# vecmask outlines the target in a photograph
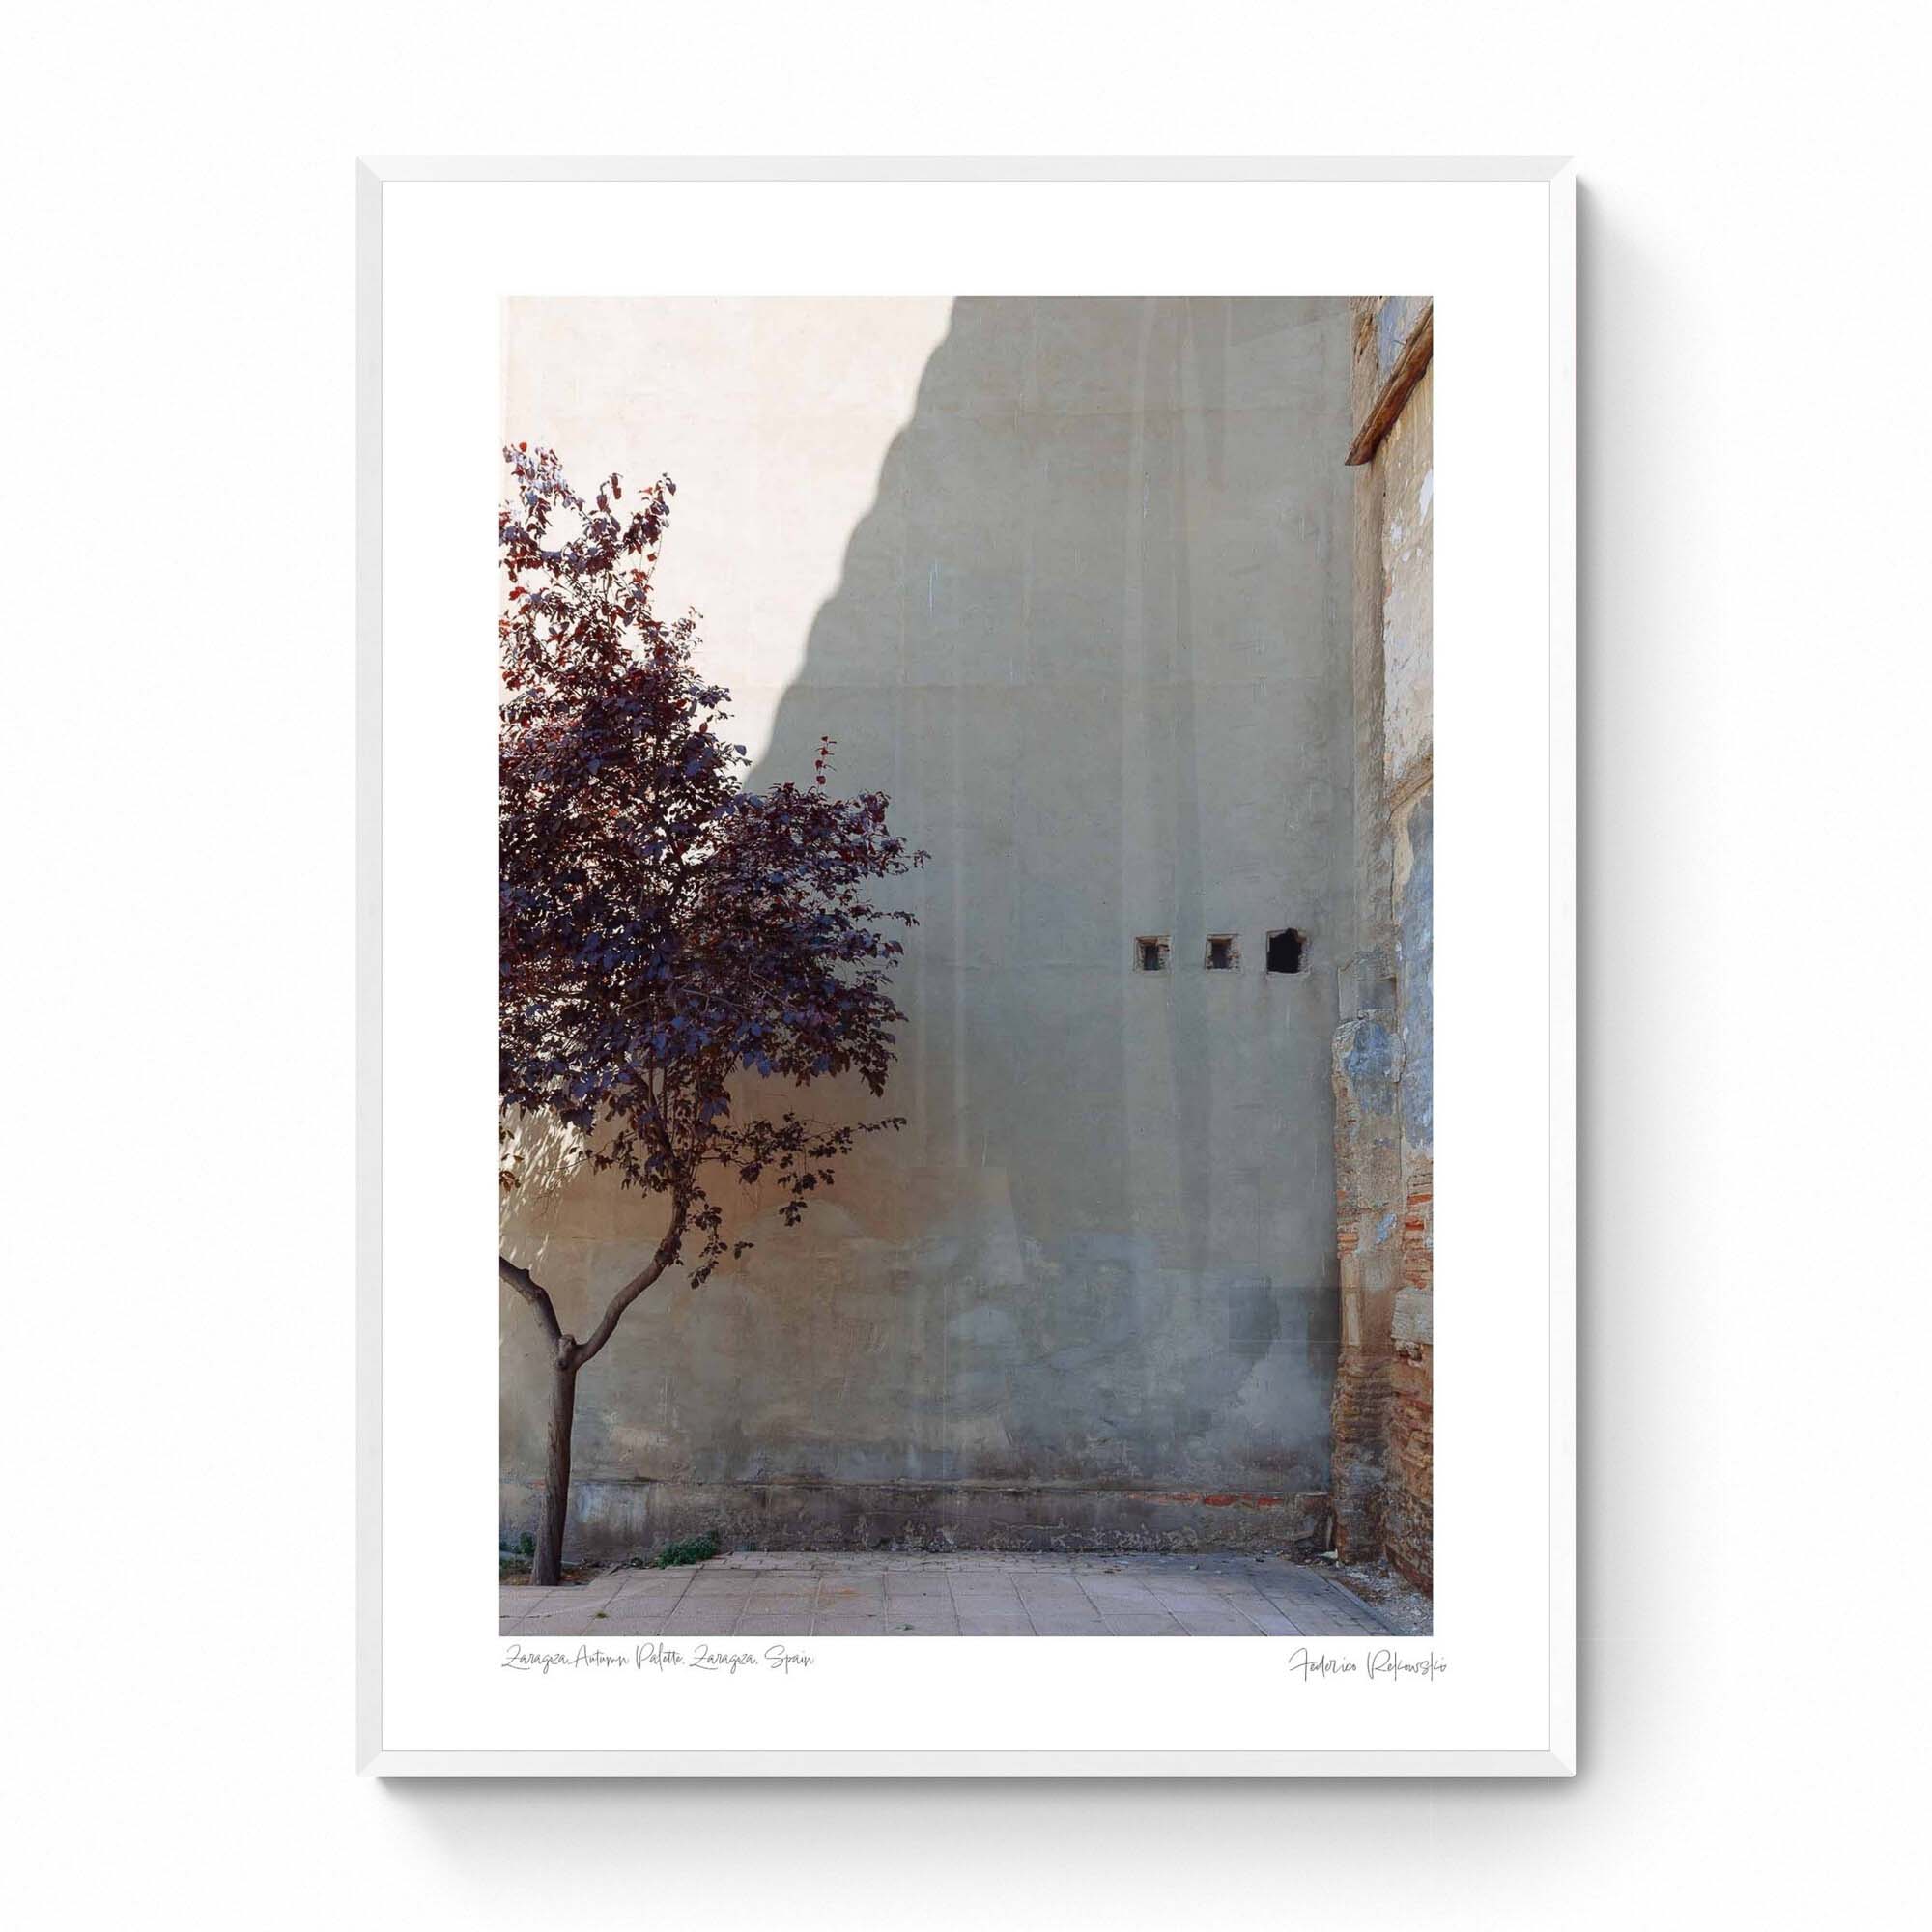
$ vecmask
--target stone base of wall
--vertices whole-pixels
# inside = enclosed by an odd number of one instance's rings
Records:
[[[1328,1492],[1280,1494],[992,1483],[853,1483],[805,1479],[718,1485],[586,1479],[574,1484],[566,1553],[568,1560],[619,1560],[652,1553],[668,1543],[712,1532],[726,1548],[856,1550],[891,1546],[1027,1550],[1267,1550],[1313,1556],[1328,1547],[1332,1530]],[[505,1542],[535,1529],[540,1491],[536,1485],[504,1483],[499,1501]]]

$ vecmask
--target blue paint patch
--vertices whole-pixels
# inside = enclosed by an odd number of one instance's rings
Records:
[[[1421,310],[1421,298],[1412,297],[1391,298],[1384,301],[1376,316],[1378,379],[1385,379],[1393,368]]]
[[[1416,803],[1407,822],[1407,838],[1412,857],[1410,872],[1402,892],[1398,924],[1400,1001],[1399,1022],[1406,1053],[1401,1097],[1404,1133],[1410,1145],[1433,1150],[1433,795],[1427,794]]]
[[[1393,1033],[1379,1021],[1364,1016],[1351,1023],[1350,1042],[1342,1057],[1342,1070],[1364,1114],[1391,1114],[1396,1106],[1397,1041]]]

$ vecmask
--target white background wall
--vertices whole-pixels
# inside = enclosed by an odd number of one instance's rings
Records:
[[[1915,1358],[1925,1047],[1899,995],[1920,952],[1916,737],[1925,715],[1923,384],[1885,380],[1911,359],[1927,288],[1914,185],[1925,30],[1903,7],[1390,6],[1366,10],[1131,4],[719,9],[335,5],[46,8],[13,28],[9,160],[6,785],[13,996],[7,1435],[11,1889],[23,1923],[525,1928],[552,1914],[613,1924],[1149,1926],[1375,1915],[1409,1926],[1900,1923],[1910,1908],[1924,1574]],[[384,1788],[352,1776],[351,1138],[352,155],[357,152],[1577,152],[1583,159],[1584,1233],[1583,1776],[1563,1786]]]

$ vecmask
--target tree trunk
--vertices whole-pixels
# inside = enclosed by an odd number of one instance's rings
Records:
[[[579,1371],[602,1350],[626,1309],[658,1279],[677,1258],[690,1205],[689,1193],[675,1193],[670,1225],[650,1261],[611,1299],[596,1329],[582,1344],[562,1330],[548,1292],[524,1268],[499,1256],[499,1278],[526,1300],[553,1352],[551,1407],[547,1440],[547,1470],[531,1574],[532,1585],[554,1585],[560,1581],[568,1506],[576,1378]]]
[[[546,1478],[531,1575],[532,1585],[554,1585],[561,1580],[563,1543],[568,1513],[572,1434],[577,1366],[553,1365],[552,1395],[547,1440]]]

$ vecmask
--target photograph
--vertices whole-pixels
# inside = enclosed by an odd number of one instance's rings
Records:
[[[1434,302],[1429,293],[1178,296],[509,296],[502,300],[498,530],[499,1632],[505,1639],[896,1636],[1427,1636],[1434,1628]]]
[[[525,1932],[566,1918],[819,1932],[1161,1932],[1265,1914],[1418,1932],[1888,1931],[1925,1917],[1911,1675],[1829,1591],[1846,1565],[1889,1614],[1916,1603],[1920,1412],[1910,1316],[1878,1338],[1846,1229],[1922,1192],[1925,1030],[1801,992],[1783,934],[1807,885],[1915,958],[1913,725],[1932,710],[1919,596],[1924,390],[1901,346],[1920,306],[1926,11],[1570,7],[1296,9],[1262,0],[572,6],[128,7],[36,10],[11,38],[14,564],[7,584],[14,1106],[15,1680],[8,1707],[20,1923],[75,1932],[185,1917],[196,1932]]]

